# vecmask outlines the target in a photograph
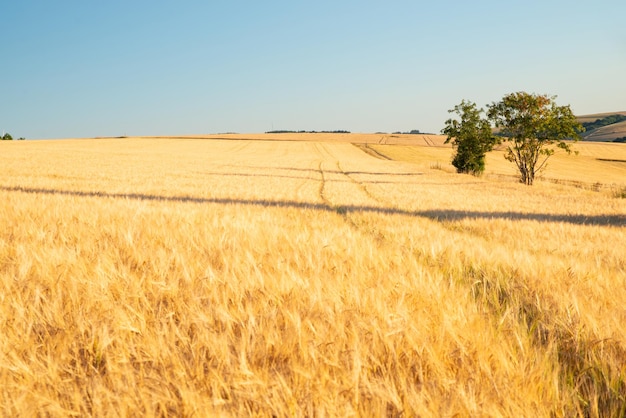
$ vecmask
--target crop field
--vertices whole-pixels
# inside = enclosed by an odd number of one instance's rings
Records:
[[[340,141],[311,137],[282,141],[233,139],[158,138],[34,141],[4,141],[0,150],[0,416],[622,416],[626,415],[626,201],[618,192],[625,186],[626,144],[576,144],[581,154],[565,159],[556,155],[543,180],[530,187],[515,182],[513,168],[496,153],[489,156],[485,177],[458,175],[450,168],[450,147],[398,145],[372,138],[354,146],[348,138]]]

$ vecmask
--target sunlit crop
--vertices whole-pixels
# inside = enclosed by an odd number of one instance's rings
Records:
[[[480,178],[455,174],[449,168],[450,148],[393,146],[370,143],[390,160],[375,157],[346,142],[126,138],[122,139],[11,142],[0,146],[0,414],[4,416],[573,416],[618,416],[626,414],[626,201],[600,187],[580,187],[565,180],[621,185],[613,170],[624,170],[614,160],[601,178],[577,164],[569,175],[564,166],[554,171],[556,181],[539,181],[531,188],[496,170]],[[626,145],[615,145],[611,159],[626,160]]]

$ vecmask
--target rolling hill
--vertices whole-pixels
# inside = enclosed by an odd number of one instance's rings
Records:
[[[584,125],[587,130],[583,134],[583,140],[590,141],[613,142],[626,142],[626,111],[614,112],[594,114],[578,116],[578,121]]]

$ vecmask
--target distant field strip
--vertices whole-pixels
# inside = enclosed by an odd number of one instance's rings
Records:
[[[555,159],[554,177],[562,182],[539,181],[533,188],[518,183],[495,167],[491,177],[477,178],[452,172],[449,165],[450,147],[377,145],[374,136],[364,143],[390,159],[376,158],[346,139],[338,142],[294,136],[293,140],[125,138],[0,143],[0,355],[0,415],[25,416],[618,416],[626,413],[626,252],[626,201],[604,192],[569,186],[566,160]],[[601,172],[612,182],[619,178],[620,168],[596,159],[623,158],[622,148],[584,147],[572,166],[585,182],[596,182]]]

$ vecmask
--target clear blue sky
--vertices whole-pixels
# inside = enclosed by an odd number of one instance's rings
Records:
[[[626,110],[626,0],[583,2],[559,0],[419,1],[246,1],[40,0],[0,1],[0,128],[16,137],[47,138],[134,135],[166,135],[235,132],[262,132],[273,129],[308,130],[349,130],[353,132],[412,130],[439,132],[448,116],[448,110],[465,98],[484,106],[514,91],[555,94],[559,104],[570,104],[576,114]]]

